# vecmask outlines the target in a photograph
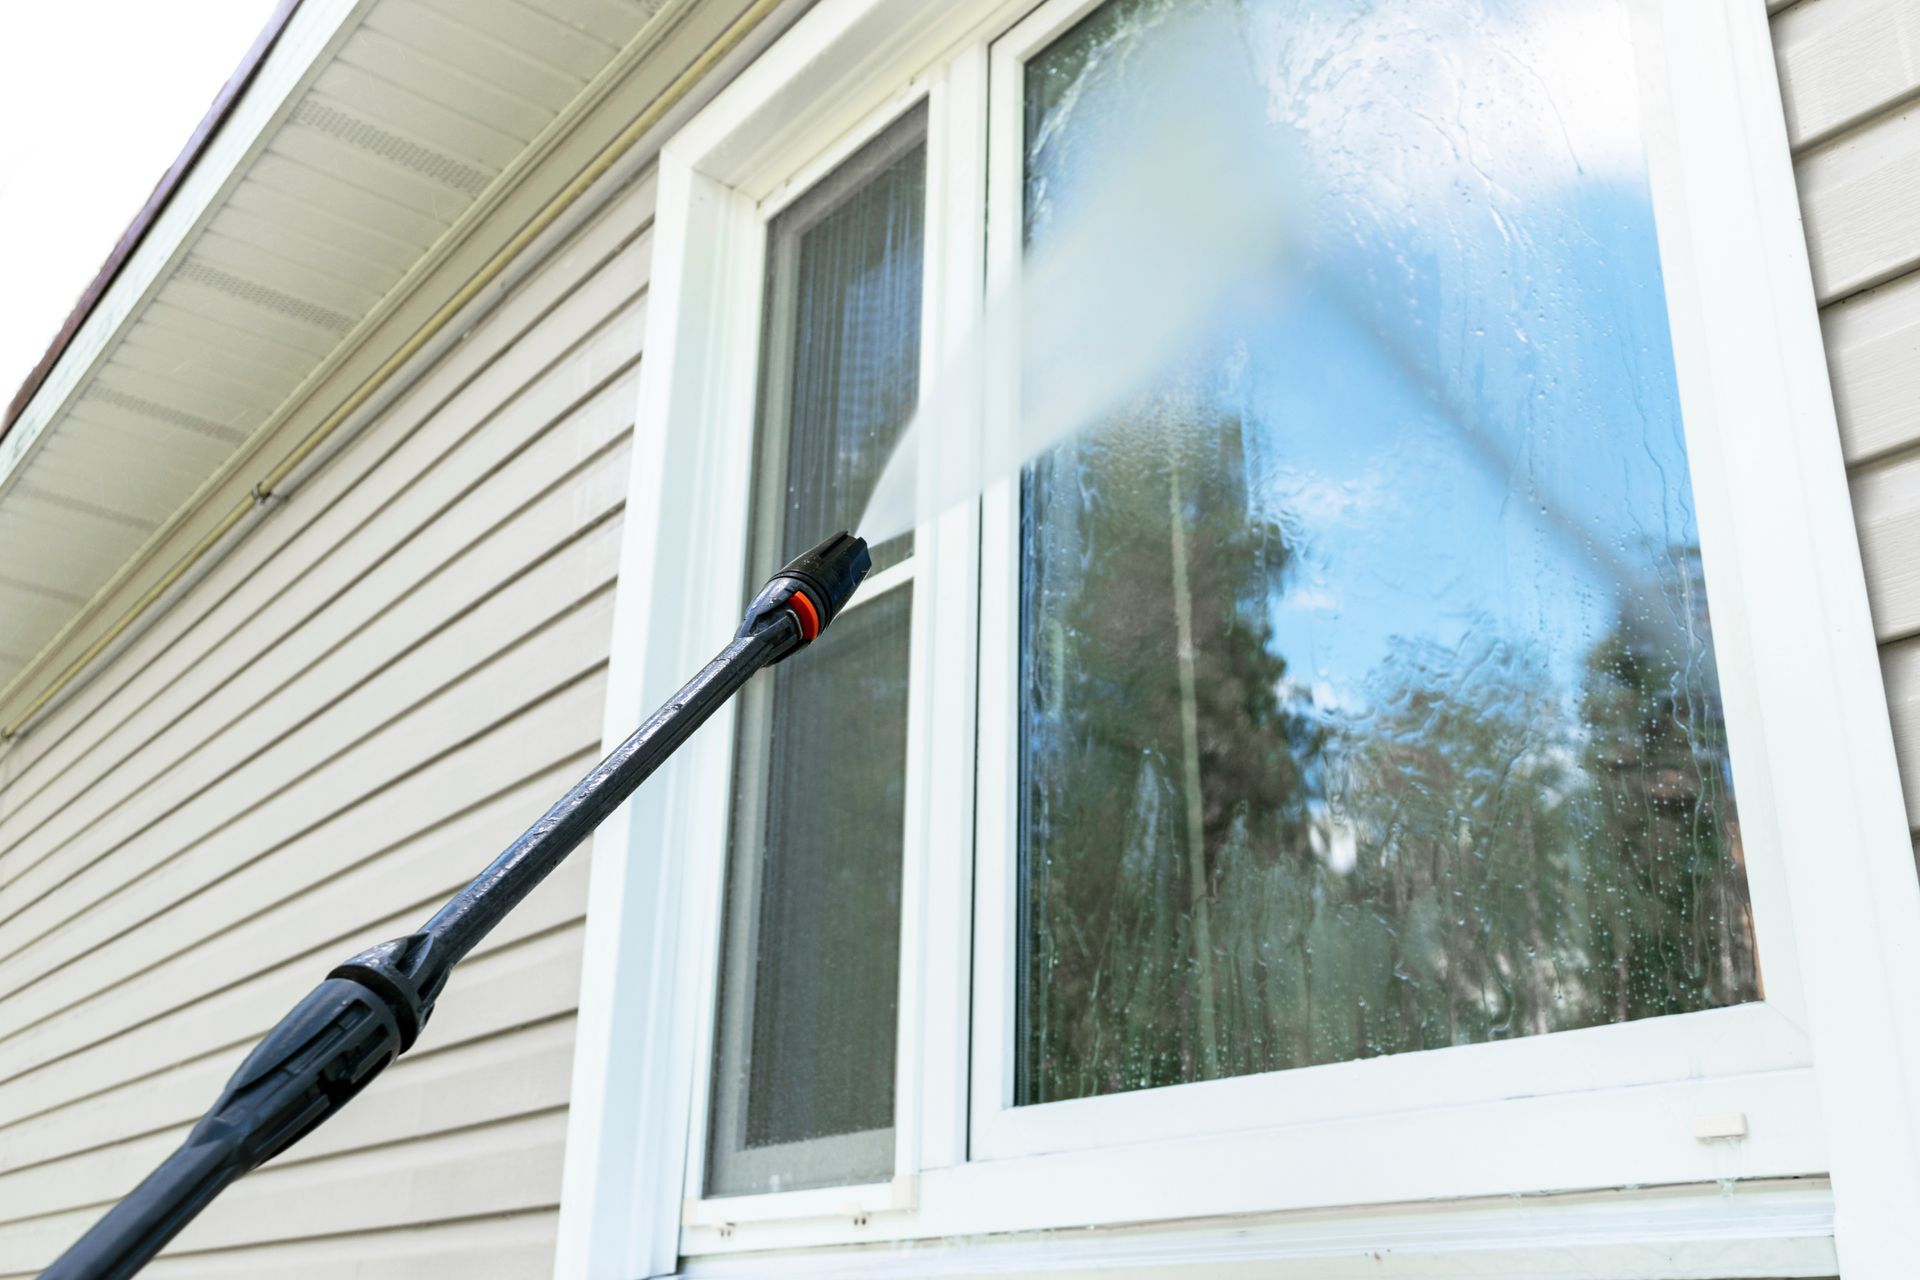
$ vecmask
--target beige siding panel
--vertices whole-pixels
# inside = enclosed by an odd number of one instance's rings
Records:
[[[422,1137],[564,1108],[572,1053],[572,1018],[562,1018],[509,1036],[479,1041],[428,1057],[406,1059],[382,1076],[379,1087],[356,1100],[353,1106],[275,1162],[285,1166],[379,1147],[395,1134]],[[100,1202],[101,1188],[133,1186],[184,1139],[195,1117],[190,1112],[173,1124],[136,1139],[116,1142],[0,1176],[0,1224],[95,1206]]]
[[[1920,498],[1920,346],[1920,134],[1920,7],[1907,0],[1803,0],[1786,6],[1771,6],[1773,36],[1825,344],[1892,721],[1911,823],[1920,832],[1920,639]]]
[[[491,941],[459,970],[463,988],[486,991],[485,1001],[458,1001],[438,1010],[419,1044],[402,1065],[411,1069],[473,1045],[508,1040],[572,1015],[577,992],[581,931],[569,927],[509,946]],[[35,1166],[157,1132],[181,1132],[197,1118],[257,1038],[251,1033],[189,1061],[146,1075],[133,1075],[110,1088],[41,1112],[3,1130],[8,1143],[34,1144]]]
[[[1878,118],[1802,156],[1796,169],[1816,290],[1823,305],[1908,271],[1920,260],[1920,107],[1912,107]]]
[[[84,1011],[94,1016],[90,1036],[49,1037],[44,1041],[48,1063],[114,1036],[118,1029],[171,1014],[205,997],[209,988],[203,975],[197,985],[189,974],[230,973],[246,978],[315,954],[325,955],[341,943],[339,920],[355,918],[355,906],[382,895],[404,917],[407,904],[430,905],[459,882],[449,868],[456,856],[470,856],[508,840],[592,759],[583,752],[543,771],[449,822],[338,875],[322,887],[284,886],[285,899],[229,930],[217,932],[110,993]],[[13,1171],[49,1162],[68,1152],[86,1151],[127,1134],[128,1117],[90,1110],[87,1114],[46,1120],[46,1112],[0,1131],[0,1206],[8,1203],[5,1178]],[[193,1119],[211,1094],[188,1091],[177,1114],[161,1109],[146,1111],[139,1120],[148,1128],[161,1128]],[[237,878],[241,887],[229,892],[225,884],[198,910],[215,919],[231,900],[262,892],[245,881],[285,868],[265,868]],[[566,895],[570,881],[560,880],[540,891],[547,898]],[[188,1050],[189,1067],[204,1050]],[[422,1047],[429,1050],[437,1041],[438,1031]],[[295,972],[295,981],[312,976]]]
[[[18,842],[18,872],[0,888],[0,957],[10,956],[61,921],[96,905],[108,888],[129,882],[161,856],[160,843],[180,832],[190,840],[207,836],[230,810],[220,798],[201,794],[225,763],[222,753],[202,750],[172,758],[167,768],[123,769],[93,800],[71,806]],[[474,542],[473,529],[430,527],[341,592],[335,609],[317,616],[271,655],[277,661],[250,665],[248,679],[223,682],[226,690],[283,690],[285,680],[323,664],[325,657],[377,608],[410,602],[405,623],[458,587],[440,567]],[[579,440],[561,435],[550,450],[530,449],[529,454],[586,451],[590,464],[566,476],[563,492],[550,506],[526,513],[528,524],[553,515],[552,506],[601,507],[596,513],[562,511],[570,535],[580,531],[582,520],[601,517],[622,486],[621,459],[590,452]],[[584,425],[611,436],[624,433],[632,387],[622,379],[589,404],[607,412],[581,415]],[[486,501],[538,471],[539,456],[527,461],[527,471],[504,470],[448,515],[489,519]],[[250,775],[234,783],[264,797],[287,779],[270,771],[271,758],[262,754],[249,763]],[[257,699],[230,705],[237,691],[213,705],[215,720],[238,709],[244,716]],[[108,857],[136,836],[146,852],[134,860]],[[83,832],[89,837],[85,851],[57,859],[53,854]],[[310,707],[311,689],[284,691],[290,706]],[[4,959],[0,959],[0,994],[11,988]],[[287,751],[312,749],[301,739],[282,739]],[[324,738],[314,745],[336,750],[346,744]],[[407,597],[431,580],[427,599]],[[346,726],[341,732],[366,732],[365,720]],[[276,721],[259,729],[268,733],[289,723]],[[488,544],[496,546],[509,531],[502,529]],[[127,803],[136,788],[140,802]]]
[[[1790,139],[1797,149],[1812,144],[1920,93],[1920,6],[1905,0],[1819,0],[1799,5],[1779,15],[1773,23],[1774,42]]]
[[[142,856],[145,846],[134,846],[123,861],[148,863],[141,879],[113,883],[118,877],[100,877],[103,892],[113,895],[93,910],[65,922],[33,946],[49,965],[62,964],[146,922],[282,845],[289,830],[345,821],[360,803],[341,796],[382,798],[419,774],[410,772],[423,747],[469,741],[499,726],[500,708],[521,701],[557,701],[604,661],[604,634],[611,617],[610,599],[604,596],[591,608],[569,616],[532,642],[513,649],[465,681],[365,738],[353,751],[328,762],[281,790],[270,803],[253,807],[162,864]],[[32,963],[16,963],[17,956],[6,965],[10,987],[33,979]],[[362,856],[368,846],[339,848],[334,858]],[[479,767],[461,750],[444,759],[461,760],[466,771]],[[7,1114],[8,1083],[0,1083],[0,1116]],[[512,749],[502,742],[494,750]]]
[[[6,756],[0,795],[0,1277],[33,1275],[176,1144],[259,1034],[346,953],[410,929],[547,807],[597,755],[650,259],[651,181],[636,184],[525,280],[166,615]],[[572,858],[471,957],[413,1052],[352,1109],[282,1160],[238,1183],[149,1270],[153,1276],[534,1276],[551,1267],[586,896],[587,859]],[[264,369],[296,334],[281,322],[234,339]],[[218,253],[275,252],[237,233]],[[527,75],[561,85],[567,73],[539,65]],[[149,347],[156,378],[171,353]]]
[[[630,368],[644,314],[636,304],[621,306],[618,282],[596,280],[553,310],[550,321],[513,350],[516,359],[495,361],[432,410],[430,421],[403,432],[381,471],[330,503],[325,491],[303,490],[294,500],[311,512],[306,522],[280,521],[273,529],[296,534],[270,566],[218,600],[193,639],[142,667],[122,701],[130,717],[115,728],[131,750],[153,749],[137,718],[172,738],[156,744],[164,754],[194,731],[176,723],[233,681],[273,679],[253,671],[261,655],[291,644],[312,650],[322,641],[309,622],[343,590],[358,587],[378,563],[391,579],[405,567],[392,564],[427,553],[402,537],[431,515],[440,542],[511,512],[532,465],[505,474],[505,464],[518,453],[521,464],[557,451],[558,464],[569,464],[580,442],[609,439],[607,416],[630,417],[630,408],[599,385]],[[103,741],[104,724],[81,726],[72,743],[27,740],[22,747],[40,747],[45,759],[32,757],[9,791],[5,823],[11,844],[82,793],[78,779],[60,779],[71,765]],[[36,858],[31,848],[16,847],[0,864],[0,886],[12,885]],[[541,416],[576,418],[570,439],[528,427]],[[292,592],[315,602],[291,616],[272,606]],[[466,522],[443,520],[463,498],[476,513]],[[229,715],[252,704],[254,699],[204,710],[204,716]],[[392,435],[367,439],[368,446],[393,445]],[[540,370],[529,380],[525,364]],[[0,892],[0,918],[8,911]]]
[[[1907,447],[1920,437],[1920,272],[1911,274],[1827,308],[1822,316],[1828,360],[1844,444],[1850,462],[1857,462]]]
[[[1920,831],[1920,641],[1905,641],[1882,647],[1882,663],[1910,823],[1915,830]]]
[[[1884,642],[1920,632],[1920,456],[1910,455],[1856,469],[1852,478],[1852,495],[1877,635]]]
[[[420,1280],[424,1277],[456,1277],[460,1280],[524,1280],[549,1274],[557,1213],[546,1210],[360,1235],[343,1239],[314,1239],[184,1257],[162,1256],[142,1274],[144,1280],[182,1280],[186,1277],[272,1277],[276,1280],[336,1280],[348,1273],[356,1280]]]
[[[269,1166],[235,1184],[177,1239],[178,1250],[223,1249],[315,1235],[335,1235],[555,1206],[564,1141],[565,1115],[555,1114],[511,1120],[477,1129],[285,1168]],[[89,1208],[0,1227],[0,1275],[43,1267],[98,1215]]]

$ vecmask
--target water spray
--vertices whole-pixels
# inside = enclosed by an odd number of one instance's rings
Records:
[[[336,967],[252,1051],[181,1146],[48,1269],[41,1280],[122,1280],[133,1275],[233,1181],[282,1152],[336,1113],[417,1040],[456,965],[697,729],[755,674],[811,644],[837,617],[871,567],[866,541],[843,531],[805,552],[776,573],[749,605],[733,641],[415,933],[365,950]]]

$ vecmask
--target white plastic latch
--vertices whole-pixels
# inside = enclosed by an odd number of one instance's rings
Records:
[[[1748,1136],[1748,1123],[1744,1113],[1735,1111],[1700,1115],[1695,1117],[1692,1124],[1692,1134],[1699,1141],[1740,1140]]]

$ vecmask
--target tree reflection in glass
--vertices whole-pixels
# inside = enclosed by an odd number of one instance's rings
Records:
[[[1287,300],[1236,316],[1148,395],[1028,469],[1022,514],[1022,906],[1018,1101],[1034,1103],[1577,1028],[1736,1004],[1761,994],[1625,22],[1616,0],[1224,3],[1238,40],[1219,55],[1252,65],[1279,129],[1303,155],[1313,210]],[[1119,78],[1180,0],[1112,0],[1027,66],[1028,238],[1043,241],[1073,178],[1093,83]]]

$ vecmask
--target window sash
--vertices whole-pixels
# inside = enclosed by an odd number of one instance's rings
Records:
[[[951,625],[951,604],[943,609],[916,586],[928,568],[953,560],[955,536],[936,525],[915,530],[911,554],[873,574],[847,606],[853,612],[906,589],[916,594],[909,638],[909,680],[898,1015],[895,1064],[892,1179],[882,1182],[759,1194],[707,1196],[707,1145],[720,1101],[713,1095],[713,1056],[719,1047],[718,984],[724,958],[726,821],[702,817],[707,844],[717,839],[716,865],[700,878],[688,912],[695,926],[685,952],[695,973],[698,1060],[695,1064],[681,1218],[687,1228],[811,1216],[828,1204],[838,1213],[893,1212],[911,1204],[922,1143],[923,1038],[914,1031],[923,1018],[925,834],[929,826],[926,764],[934,628]],[[710,191],[737,230],[730,269],[764,280],[770,222],[872,139],[924,102],[929,112],[926,143],[928,218],[922,281],[921,388],[926,389],[941,360],[931,335],[947,301],[935,257],[943,144],[937,131],[947,116],[941,83],[909,82],[823,148],[792,167],[758,201],[739,189]],[[740,378],[746,389],[733,394],[747,412],[730,412],[715,432],[732,458],[749,457],[758,446],[751,404],[758,373],[764,285],[736,290],[729,306],[750,308],[727,342],[720,344],[707,376]],[[734,493],[720,518],[737,520],[744,535],[753,499],[744,472],[724,482]],[[731,769],[720,783],[703,781],[704,803],[730,808]],[[729,744],[742,723],[738,707],[728,707],[724,735]],[[854,1144],[872,1135],[854,1133],[831,1141]]]
[[[971,1157],[983,1161],[1236,1132],[1251,1122],[1284,1126],[1492,1102],[1514,1096],[1639,1087],[1691,1077],[1795,1070],[1811,1063],[1789,918],[1779,891],[1783,856],[1777,830],[1765,821],[1758,714],[1737,619],[1745,612],[1739,581],[1724,571],[1735,554],[1721,514],[1705,493],[1696,493],[1710,596],[1724,624],[1716,638],[1738,797],[1754,796],[1755,813],[1741,824],[1766,999],[1733,1007],[1584,1029],[1049,1103],[1015,1106],[1020,928],[1019,785],[1021,485],[1017,475],[995,482],[983,496],[978,814]],[[1100,4],[1100,0],[1053,0],[1040,6],[990,45],[988,291],[996,295],[1014,288],[1022,266],[1025,190],[1024,65]],[[989,374],[989,420],[1011,421],[1019,406],[1018,371],[1004,359]],[[1671,191],[1653,174],[1655,212],[1664,256],[1673,252]],[[1702,442],[1695,400],[1683,397],[1689,458]],[[1682,1181],[1701,1174],[1696,1163],[1644,1179]],[[1688,368],[1675,338],[1680,380],[1698,385],[1702,370]],[[1636,39],[1645,33],[1646,14],[1639,13]]]

